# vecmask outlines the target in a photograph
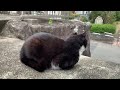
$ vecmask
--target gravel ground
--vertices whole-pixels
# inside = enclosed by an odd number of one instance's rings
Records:
[[[0,37],[0,78],[3,79],[119,79],[120,77],[120,64],[118,64],[111,62],[99,60],[96,60],[96,59],[83,56],[81,56],[79,61],[73,69],[65,71],[63,70],[45,70],[47,71],[43,72],[44,73],[38,72],[27,66],[26,66],[20,62],[19,55],[20,50],[22,45],[23,45],[24,41],[17,39],[14,38]]]

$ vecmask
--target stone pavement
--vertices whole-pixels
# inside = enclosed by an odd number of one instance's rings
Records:
[[[92,40],[91,41],[91,52],[92,58],[98,59],[106,61],[111,61],[112,62],[119,63],[120,65],[120,49],[119,45],[114,44],[116,43],[110,44],[104,43]]]
[[[73,69],[65,71],[63,70],[46,70],[45,72],[41,73],[34,70],[29,67],[26,66],[20,62],[19,55],[20,50],[22,45],[23,45],[24,41],[18,39],[12,38],[8,38],[0,37],[0,78],[3,79],[120,79],[120,64],[118,64],[111,62],[100,60],[83,56],[81,56],[79,61],[75,66]]]

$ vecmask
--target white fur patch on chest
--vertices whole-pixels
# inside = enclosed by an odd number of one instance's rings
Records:
[[[51,63],[51,69],[58,70],[61,68],[57,65],[54,65],[52,61]]]

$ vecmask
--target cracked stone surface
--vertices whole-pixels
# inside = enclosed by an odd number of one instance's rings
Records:
[[[23,45],[24,41],[23,40],[15,39],[17,38],[0,37],[0,78],[3,79],[120,79],[120,64],[117,64],[112,62],[99,60],[92,58],[84,56],[81,55],[80,58],[79,62],[77,63],[73,69],[64,71],[65,70],[45,70],[47,71],[43,72],[44,73],[38,72],[27,66],[26,66],[20,62],[19,55],[20,50],[22,45]]]

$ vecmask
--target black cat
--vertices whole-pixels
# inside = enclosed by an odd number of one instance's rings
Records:
[[[40,32],[40,33],[35,34],[31,36],[26,40],[21,49],[20,54],[20,58],[21,62],[28,66],[29,66],[40,72],[42,72],[47,69],[52,67],[55,66],[59,67],[61,69],[69,69],[71,68],[78,62],[79,58],[79,50],[83,44],[85,48],[87,44],[87,40],[85,38],[85,33],[79,35],[75,34],[71,35],[68,39],[64,41],[64,40],[57,37],[51,34],[47,33]]]

